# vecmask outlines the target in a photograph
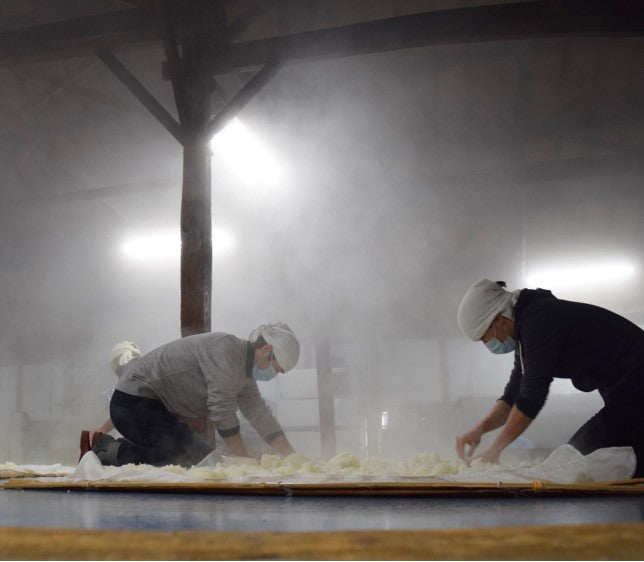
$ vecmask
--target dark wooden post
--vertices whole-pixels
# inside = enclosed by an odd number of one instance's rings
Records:
[[[210,76],[199,63],[199,39],[194,39],[184,45],[185,77],[189,87],[185,88],[188,99],[184,107],[186,122],[183,128],[186,132],[183,163],[183,182],[181,212],[181,335],[185,336],[211,331],[211,286],[212,270],[211,209],[211,154],[208,137],[204,134],[211,117],[211,106],[210,102],[211,84]]]
[[[181,209],[181,334],[184,336],[211,331],[211,295],[210,291],[212,274],[210,165],[210,155],[208,146],[199,145],[184,147],[183,182]]]

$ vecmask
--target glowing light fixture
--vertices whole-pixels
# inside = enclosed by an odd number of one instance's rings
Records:
[[[161,232],[153,234],[140,235],[127,240],[121,245],[121,253],[127,260],[145,263],[156,263],[173,261],[179,259],[181,248],[181,242],[179,233]],[[219,229],[213,229],[212,238],[212,255],[216,256],[224,253],[234,246],[233,238],[229,232]]]
[[[121,250],[123,255],[129,260],[143,262],[154,262],[167,261],[171,259],[179,258],[181,245],[179,235],[172,233],[160,233],[138,236],[125,241],[122,245]]]
[[[633,263],[624,260],[622,261],[600,261],[589,263],[573,264],[559,267],[545,268],[527,275],[527,281],[528,287],[559,288],[565,288],[574,287],[579,288],[592,287],[623,282],[633,277],[637,270]]]
[[[234,246],[234,242],[232,237],[229,232],[219,229],[214,229],[212,235],[212,251],[213,255],[218,255],[224,253],[229,250]]]
[[[270,185],[276,185],[281,179],[283,174],[280,168],[263,144],[235,117],[229,124],[212,139],[211,146],[215,157],[219,157],[244,181],[255,184]]]
[[[389,412],[384,410],[381,414],[381,427],[383,430],[388,428],[389,422]]]

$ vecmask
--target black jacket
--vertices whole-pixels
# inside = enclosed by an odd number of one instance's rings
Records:
[[[550,291],[524,289],[520,293],[515,309],[515,337],[519,344],[515,353],[514,367],[501,399],[511,405],[515,404],[524,415],[535,418],[545,402],[552,378],[569,378],[577,389],[588,392],[598,389],[605,402],[630,401],[637,392],[641,398],[644,391],[644,331],[630,321],[608,310],[593,305],[557,299]]]

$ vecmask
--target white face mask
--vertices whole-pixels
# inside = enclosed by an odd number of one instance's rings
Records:
[[[502,342],[496,338],[496,333],[493,325],[494,337],[484,344],[490,352],[497,354],[503,354],[515,351],[517,345],[515,340],[507,334],[504,326],[504,331],[506,336],[505,340]]]
[[[503,354],[515,351],[516,347],[516,341],[512,338],[510,336],[506,336],[506,338],[503,342],[499,341],[496,337],[494,337],[484,344],[490,352],[497,354]]]
[[[264,381],[268,381],[273,379],[277,374],[272,365],[270,363],[267,367],[263,369],[256,365],[254,365],[252,371],[252,375],[255,380]]]

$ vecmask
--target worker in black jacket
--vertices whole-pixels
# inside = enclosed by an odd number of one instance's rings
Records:
[[[477,456],[483,460],[493,462],[497,460],[502,450],[523,433],[544,405],[552,378],[569,378],[577,389],[587,392],[598,390],[604,401],[605,406],[572,436],[569,442],[584,455],[603,447],[632,446],[638,459],[635,477],[644,477],[644,331],[628,320],[608,310],[593,305],[557,299],[550,291],[525,289],[511,292],[505,290],[505,283],[484,279],[473,285],[464,296],[458,311],[458,323],[463,333],[474,341],[482,341],[492,353],[515,353],[514,367],[503,394],[486,417],[472,429],[456,438],[456,451],[462,459],[470,460],[483,434],[504,427],[491,445]]]

